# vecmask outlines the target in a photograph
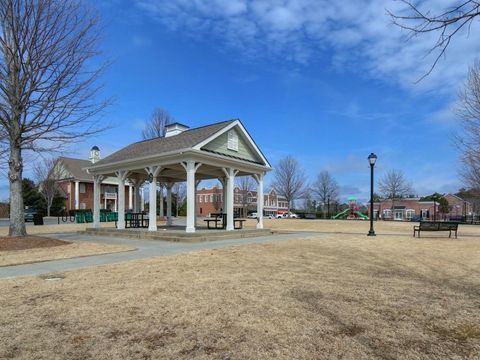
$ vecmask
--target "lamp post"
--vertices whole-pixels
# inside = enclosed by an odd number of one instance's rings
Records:
[[[370,165],[371,174],[370,193],[370,229],[367,236],[376,236],[373,226],[374,208],[373,210],[374,204],[373,196],[374,190],[374,166],[377,159],[377,156],[373,153],[372,153],[368,156],[368,160]]]

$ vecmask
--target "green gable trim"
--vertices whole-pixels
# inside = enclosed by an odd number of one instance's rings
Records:
[[[220,135],[204,146],[203,145],[202,150],[224,155],[234,158],[256,163],[263,164],[262,159],[258,157],[256,153],[252,148],[249,141],[244,137],[242,133],[235,128],[230,130]],[[238,137],[238,151],[232,150],[227,148],[228,138],[228,132],[234,130]]]

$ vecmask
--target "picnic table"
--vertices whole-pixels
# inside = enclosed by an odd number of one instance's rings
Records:
[[[209,219],[205,219],[204,221],[207,222],[207,228],[210,229],[226,229],[227,221],[227,214],[223,213],[211,213]],[[243,224],[246,220],[244,219],[234,218],[234,229],[241,229],[243,228]],[[215,226],[211,227],[211,223],[215,224],[213,225]]]

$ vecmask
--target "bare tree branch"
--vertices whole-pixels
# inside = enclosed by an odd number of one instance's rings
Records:
[[[176,122],[167,111],[160,108],[158,108],[153,111],[150,121],[146,125],[142,131],[142,136],[144,140],[151,139],[158,137],[164,137],[167,125]]]
[[[253,178],[249,175],[250,176],[246,176],[236,177],[236,183],[240,190],[240,203],[242,207],[243,211],[243,216],[248,216],[249,197],[254,188],[254,183]]]
[[[480,61],[476,60],[474,64],[470,67],[468,77],[462,91],[459,94],[459,101],[456,112],[460,119],[461,123],[462,131],[454,137],[457,145],[462,153],[461,160],[463,164],[463,168],[461,171],[461,176],[467,185],[473,189],[480,189]]]
[[[101,87],[98,81],[107,64],[97,65],[99,35],[98,18],[78,0],[67,1],[59,0],[5,0],[0,2],[0,142],[8,144],[10,195],[11,206],[9,235],[14,236],[22,236],[26,234],[23,218],[23,200],[21,186],[22,174],[24,165],[22,155],[25,151],[44,152],[58,149],[97,133],[103,129],[92,118],[103,110],[109,104],[108,100],[98,101],[97,96]]]
[[[298,161],[294,158],[288,155],[287,157],[279,161],[274,172],[274,180],[272,185],[279,195],[283,196],[286,198],[288,205],[288,213],[290,213],[290,209],[293,204],[293,201],[303,196],[306,185],[306,176]]]
[[[312,185],[312,191],[317,195],[319,200],[322,205],[323,212],[325,217],[326,214],[330,215],[330,204],[338,201],[339,191],[338,184],[328,171],[324,170],[319,173],[316,180]]]
[[[378,186],[381,193],[383,197],[387,199],[391,199],[392,203],[392,210],[393,212],[395,200],[403,197],[412,193],[413,192],[411,184],[406,180],[402,171],[393,169],[387,172],[380,180]]]
[[[57,165],[56,159],[52,158],[46,158],[41,161],[35,162],[33,169],[35,179],[38,185],[40,194],[44,197],[47,205],[47,216],[50,216],[50,212],[54,199],[57,194],[59,189],[58,182],[62,177],[61,167]]]
[[[428,33],[438,33],[438,36],[427,55],[437,52],[436,57],[426,73],[419,78],[416,83],[422,80],[430,74],[445,53],[453,38],[458,34],[461,29],[465,28],[469,29],[472,23],[480,14],[480,2],[471,0],[460,2],[438,14],[432,14],[428,11],[423,11],[413,2],[409,0],[398,0],[406,5],[409,11],[408,15],[403,15],[395,14],[387,10],[387,12],[392,19],[394,24],[409,32],[409,38]]]

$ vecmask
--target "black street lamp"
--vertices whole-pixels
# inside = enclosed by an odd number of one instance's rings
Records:
[[[368,157],[369,165],[370,163],[371,174],[370,195],[370,229],[367,236],[376,236],[373,226],[374,208],[374,202],[373,198],[374,188],[374,166],[377,159],[377,156],[373,153],[371,153]]]

